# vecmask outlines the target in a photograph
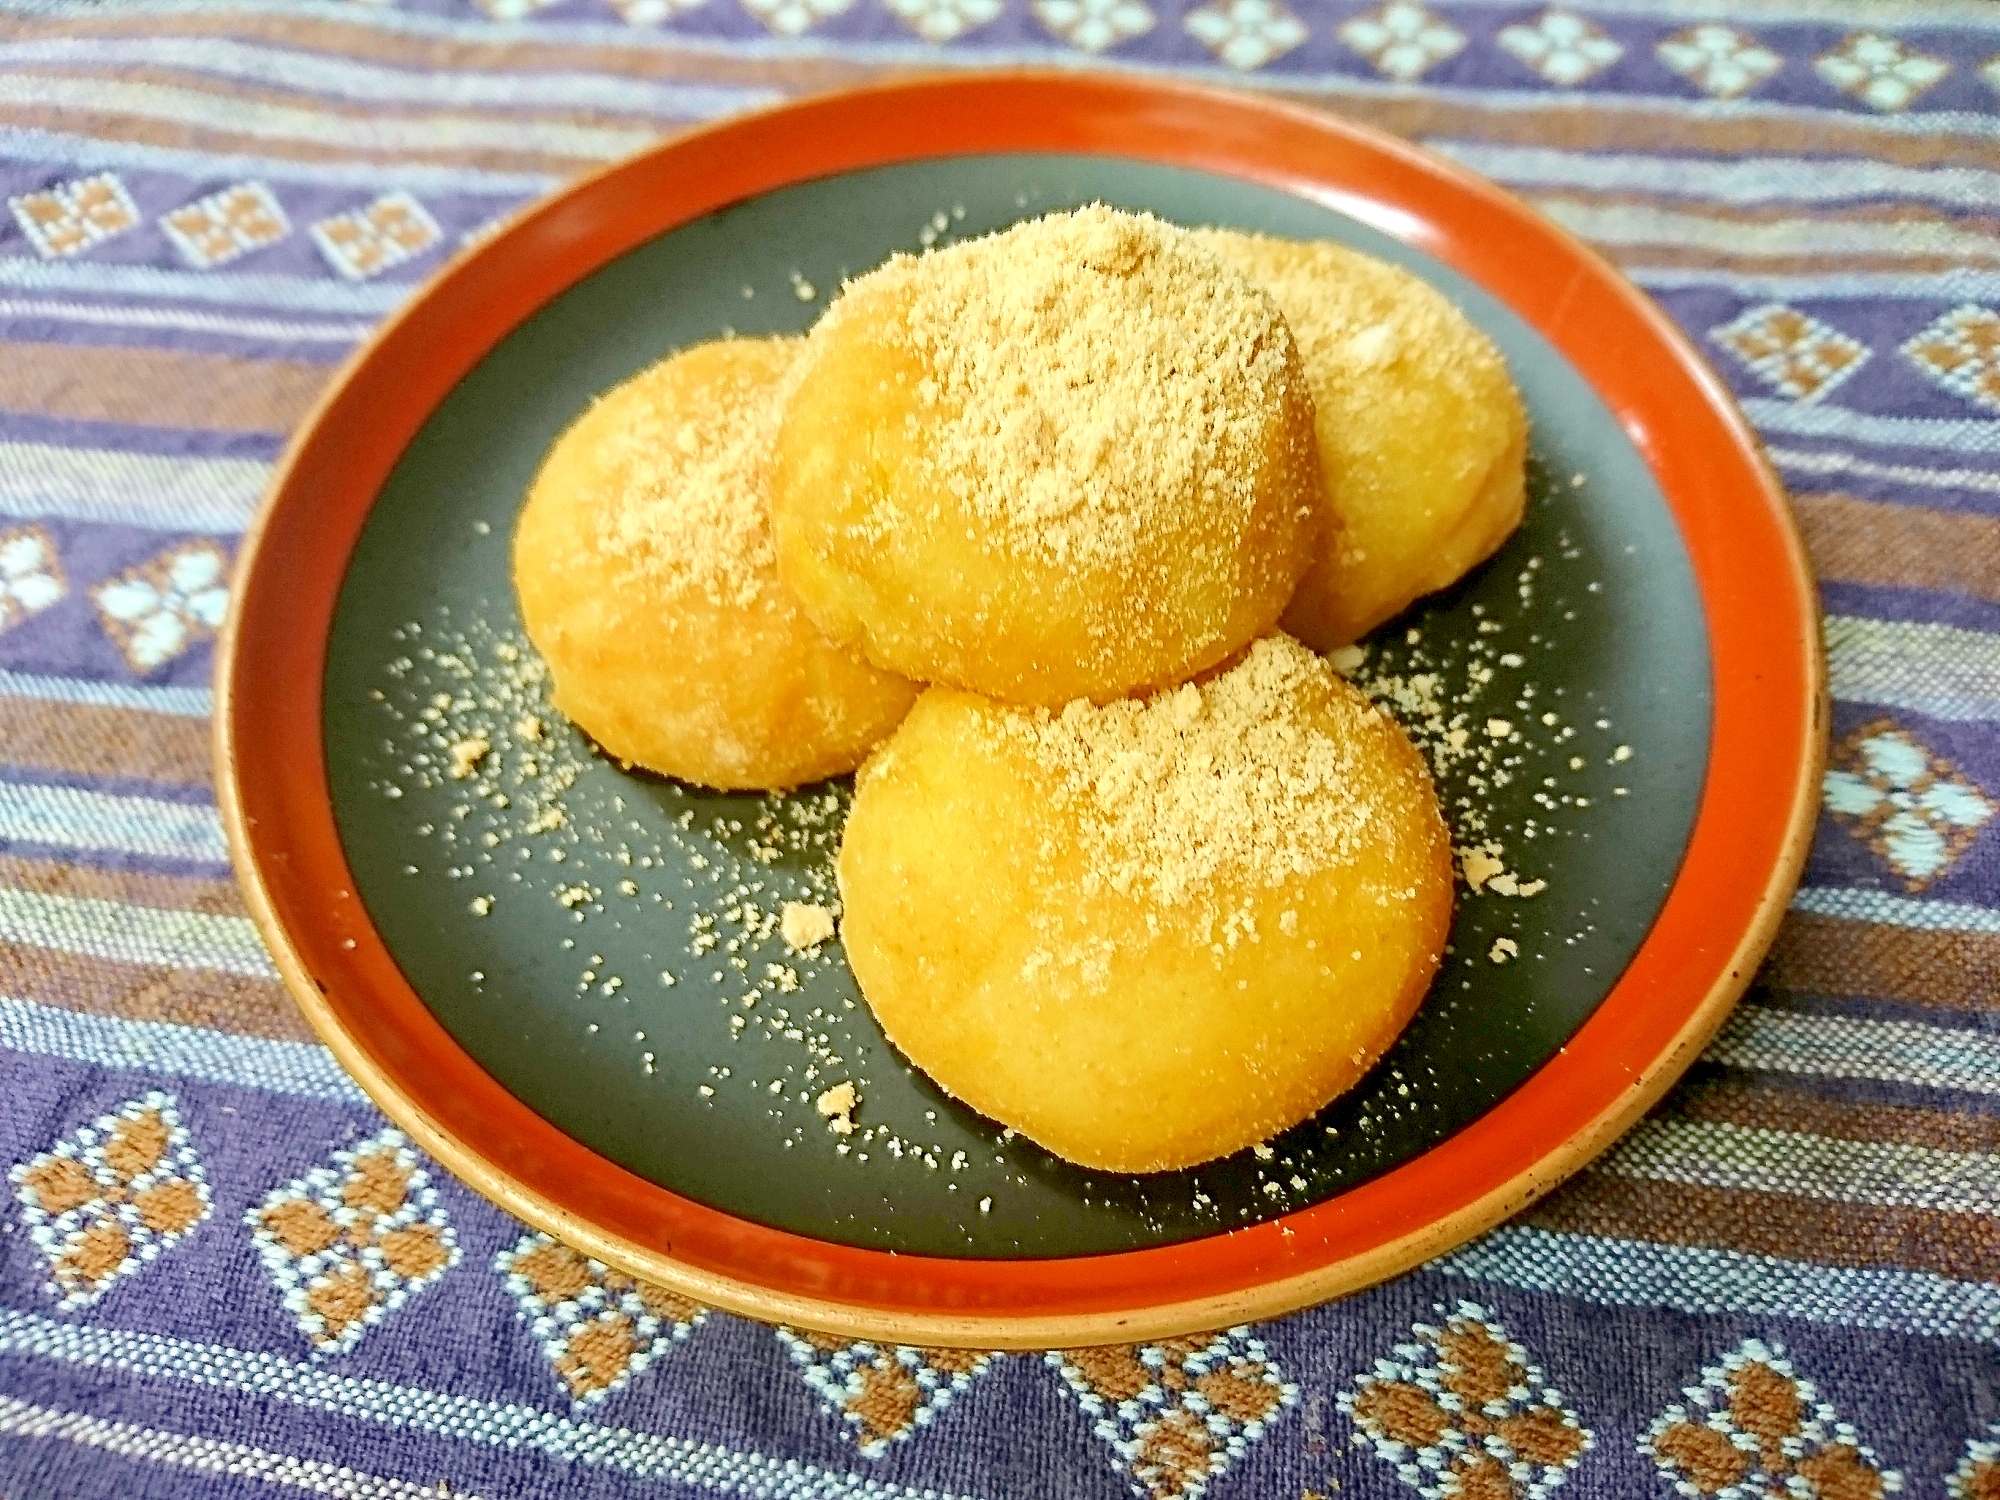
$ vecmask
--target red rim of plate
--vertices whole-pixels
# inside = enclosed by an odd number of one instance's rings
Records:
[[[244,548],[217,669],[217,766],[224,821],[249,905],[302,1009],[366,1092],[441,1162],[511,1213],[624,1270],[749,1316],[900,1342],[1032,1347],[1159,1337],[1285,1312],[1377,1281],[1448,1249],[1519,1209],[1587,1162],[1666,1090],[1728,1013],[1769,943],[1804,860],[1826,740],[1823,669],[1813,585],[1782,493],[1725,388],[1665,317],[1598,256],[1506,193],[1392,138],[1302,108],[1170,83],[1062,74],[991,74],[910,81],[802,101],[686,134],[576,184],[447,266],[346,365],[291,444]],[[1089,1257],[1005,1261],[932,1258],[841,1246],[754,1224],[681,1197],[601,1158],[514,1099],[451,1039],[409,985],[355,895],[330,806],[318,686],[344,567],[383,481],[438,402],[511,328],[578,279],[660,232],[733,202],[809,178],[914,159],[1001,152],[1096,153],[1204,170],[1272,186],[1349,214],[1459,269],[1514,309],[1565,354],[1609,405],[1657,478],[1693,557],[1715,671],[1709,772],[1685,860],[1653,929],[1599,1011],[1532,1079],[1470,1126],[1387,1175],[1283,1219],[1185,1244]]]

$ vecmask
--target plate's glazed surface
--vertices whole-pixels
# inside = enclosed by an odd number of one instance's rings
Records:
[[[1701,788],[1710,732],[1708,650],[1693,575],[1659,489],[1615,419],[1556,350],[1477,287],[1420,254],[1397,252],[1471,313],[1506,351],[1532,417],[1535,504],[1524,531],[1464,587],[1384,629],[1364,675],[1435,673],[1432,695],[1486,753],[1453,757],[1441,789],[1461,823],[1474,814],[1522,879],[1547,882],[1537,897],[1461,900],[1449,960],[1417,1022],[1364,1084],[1273,1145],[1195,1170],[1132,1180],[1072,1168],[957,1105],[885,1046],[838,951],[801,963],[763,919],[787,899],[822,900],[846,785],[806,788],[783,799],[705,795],[610,763],[546,707],[525,659],[508,575],[511,521],[542,454],[596,394],[674,349],[723,333],[802,331],[840,280],[932,235],[980,234],[1024,216],[1099,199],[1187,223],[1218,223],[1395,252],[1393,242],[1335,211],[1217,175],[1107,158],[1003,155],[900,164],[783,188],[663,235],[576,284],[503,341],[441,403],[385,484],[346,572],[325,677],[326,751],[336,817],[361,900],[411,984],[460,1045],[531,1109],[624,1167],[711,1206],[806,1235],[908,1252],[1000,1256],[1092,1253],[1169,1242],[1263,1220],[1326,1198],[1422,1151],[1508,1094],[1586,1020],[1639,946],[1678,867]],[[841,1143],[814,1111],[819,1092],[849,1078],[860,1085],[862,1134]],[[449,745],[482,738],[493,748],[468,777],[449,775]],[[1516,726],[1504,754],[1488,746],[1493,718]],[[535,741],[512,732],[528,712],[549,728]],[[1490,961],[1500,936],[1520,947],[1519,962]],[[758,840],[764,816],[795,836]]]
[[[251,897],[309,1014],[376,1097],[454,1168],[509,1207],[616,1263],[741,1310],[900,1338],[1019,1344],[1160,1332],[1298,1305],[1435,1253],[1580,1165],[1672,1079],[1742,986],[1791,882],[1820,739],[1811,597],[1783,509],[1722,397],[1661,321],[1600,264],[1512,202],[1390,144],[1262,104],[1128,84],[1041,79],[928,84],[796,106],[789,131],[743,122],[678,142],[570,192],[450,270],[348,373],[297,445],[253,545],[223,682],[227,805]],[[1362,670],[1436,748],[1463,842],[1491,839],[1534,896],[1462,898],[1447,965],[1413,1028],[1358,1090],[1259,1154],[1138,1181],[1077,1172],[948,1101],[881,1042],[834,946],[802,960],[769,929],[781,901],[827,897],[840,789],[766,799],[704,795],[609,764],[544,706],[507,585],[508,527],[546,445],[595,393],[687,342],[807,326],[839,279],[887,255],[1094,198],[1199,222],[1342,240],[1401,260],[1442,288],[1507,351],[1535,422],[1530,520],[1473,580],[1383,631]],[[812,1107],[820,1088],[848,1077],[861,1083],[863,1136],[836,1143]],[[894,131],[898,118],[963,121],[920,151]],[[486,750],[452,776],[453,745]],[[319,693],[278,691],[279,670]]]

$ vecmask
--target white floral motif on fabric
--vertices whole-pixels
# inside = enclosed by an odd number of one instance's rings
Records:
[[[1342,23],[1336,33],[1346,45],[1368,60],[1381,74],[1400,82],[1414,82],[1438,63],[1457,55],[1467,45],[1464,33],[1414,0],[1390,0],[1377,9],[1359,14]]]
[[[1032,11],[1045,27],[1071,45],[1088,52],[1096,53],[1149,32],[1157,24],[1154,12],[1141,0],[1033,0]]]
[[[227,558],[216,542],[198,541],[180,545],[99,585],[92,593],[101,622],[135,672],[144,675],[178,658],[194,645],[213,636],[223,623],[228,607]]]
[[[1208,47],[1219,60],[1242,71],[1252,71],[1301,45],[1308,37],[1307,27],[1279,0],[1216,0],[1188,13],[1183,24],[1188,33]]]
[[[1906,730],[1887,719],[1878,719],[1847,737],[1835,748],[1823,784],[1824,804],[1831,815],[1899,874],[1912,892],[1921,891],[1950,870],[1995,813],[1995,803],[1980,789]]]
[[[1530,22],[1505,27],[1498,35],[1500,46],[1551,84],[1563,87],[1578,86],[1617,61],[1625,49],[1586,17],[1552,8]]]
[[[68,589],[55,542],[42,526],[29,526],[0,532],[0,631],[13,627],[53,606],[67,595]]]
[[[1721,23],[1702,23],[1690,27],[1659,43],[1655,51],[1662,63],[1710,96],[1722,99],[1736,98],[1778,72],[1783,64],[1783,58],[1748,33]]]
[[[1911,48],[1897,38],[1864,31],[1849,38],[1817,59],[1814,69],[1825,82],[1878,111],[1890,114],[1904,109],[1942,80],[1950,71],[1949,62]]]

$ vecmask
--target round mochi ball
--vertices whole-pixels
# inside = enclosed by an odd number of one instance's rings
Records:
[[[1439,965],[1453,906],[1449,839],[1425,765],[1401,729],[1295,639],[1269,636],[1221,674],[1144,699],[1039,711],[933,687],[861,772],[839,859],[844,941],[853,973],[888,1038],[948,1093],[1067,1159],[1098,1170],[1141,1173],[1188,1166],[1250,1146],[1310,1116],[1361,1078],[1414,1015]]]
[[[1309,395],[1292,338],[1272,301],[1177,229],[1150,217],[1093,207],[1046,217],[921,257],[900,256],[846,286],[815,328],[777,440],[773,509],[781,573],[824,632],[889,671],[1014,702],[1054,706],[1079,697],[1101,701],[1178,682],[1227,658],[1276,622],[1316,550],[1320,485]]]
[[[554,704],[614,757],[704,786],[728,789],[783,788],[851,770],[901,720],[918,692],[914,684],[872,666],[819,634],[778,577],[768,517],[771,448],[786,380],[804,342],[797,339],[726,340],[690,348],[644,371],[599,398],[557,441],[535,478],[517,523],[512,553],[515,585],[526,633],[551,668]]]
[[[1284,618],[1284,627],[1323,651],[1351,643],[1427,594],[1447,587],[1496,551],[1521,522],[1525,503],[1526,414],[1503,357],[1493,344],[1434,287],[1399,267],[1331,243],[1292,241],[1221,230],[1196,231],[1199,241],[1273,296],[1295,335],[1312,394],[1329,514],[1335,519]]]

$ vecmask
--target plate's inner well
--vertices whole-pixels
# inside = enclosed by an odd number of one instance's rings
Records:
[[[664,234],[575,285],[510,334],[442,403],[399,461],[367,523],[340,593],[325,685],[326,745],[336,817],[361,896],[390,950],[445,1029],[515,1096],[600,1154],[669,1189],[738,1216],[831,1241],[928,1254],[1006,1257],[1103,1252],[1201,1237],[1311,1205],[1397,1165],[1475,1119],[1525,1079],[1587,1020],[1640,945],[1680,864],[1702,784],[1711,721],[1707,640],[1690,565],[1657,486],[1612,414],[1549,343],[1463,277],[1342,215],[1279,192],[1203,173],[1102,158],[997,156],[874,168],[771,193]],[[1534,423],[1530,509],[1523,531],[1464,585],[1379,632],[1357,672],[1430,750],[1459,845],[1490,845],[1512,896],[1463,890],[1446,964],[1414,1024],[1361,1086],[1266,1147],[1185,1172],[1127,1179],[1073,1168],[953,1102],[900,1059],[872,1023],[836,943],[805,957],[784,946],[777,917],[785,900],[830,902],[845,782],[774,797],[710,795],[612,764],[546,706],[546,685],[520,631],[507,569],[512,518],[541,455],[594,395],[681,346],[723,334],[805,330],[841,281],[886,257],[1093,200],[1203,223],[1339,240],[1406,264],[1445,290],[1506,351]],[[858,1086],[857,1134],[837,1138],[814,1107],[819,1093],[844,1080]]]

